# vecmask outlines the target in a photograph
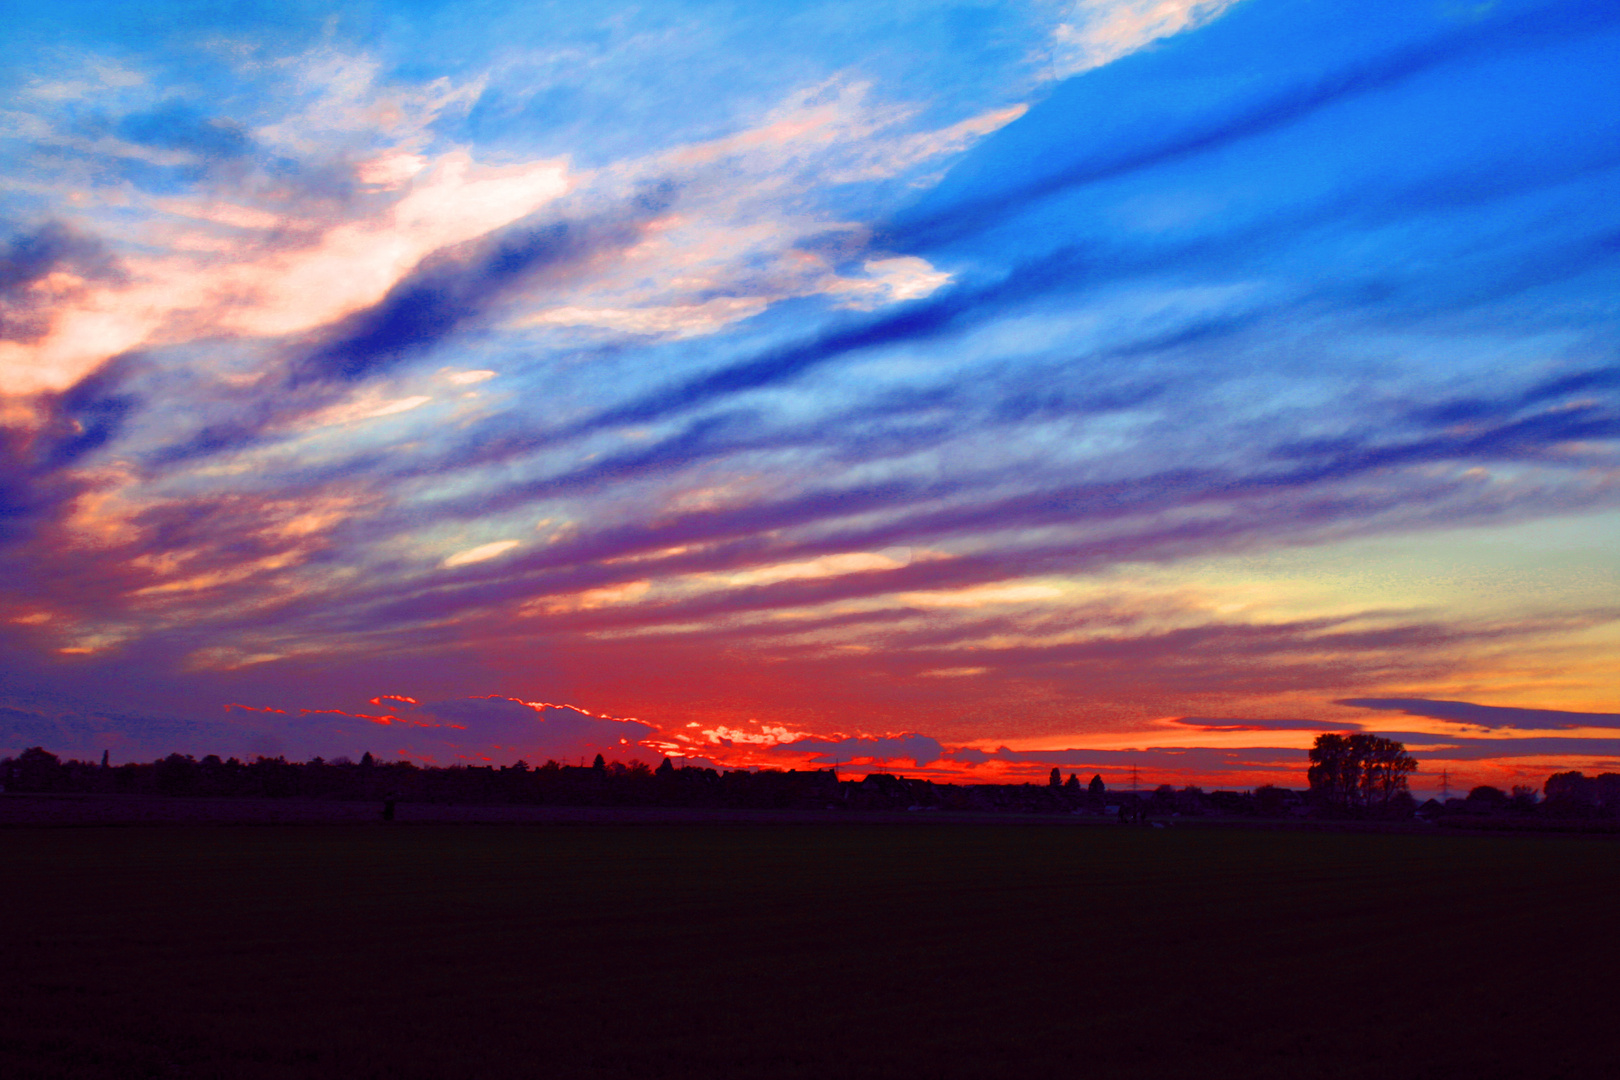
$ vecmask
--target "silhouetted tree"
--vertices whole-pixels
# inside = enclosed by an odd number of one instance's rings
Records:
[[[1048,786],[1053,790],[1059,789],[1062,785],[1062,779],[1061,770],[1057,767],[1053,767],[1049,775]]]
[[[1533,786],[1525,785],[1513,785],[1508,801],[1510,809],[1518,813],[1530,813],[1534,810],[1539,800],[1538,792]]]
[[[1508,802],[1508,795],[1499,788],[1487,784],[1473,787],[1465,801],[1466,808],[1473,813],[1494,813],[1505,809]]]
[[[1171,814],[1175,812],[1175,805],[1174,800],[1175,790],[1171,784],[1160,784],[1147,796],[1147,801],[1149,812],[1160,815]]]
[[[274,797],[289,797],[298,793],[299,781],[299,770],[297,766],[286,761],[284,757],[279,755],[274,758],[259,756],[247,767],[250,789],[253,793]]]
[[[1600,810],[1611,815],[1620,813],[1620,774],[1612,773],[1603,773],[1596,777],[1593,782],[1596,792],[1597,802]]]
[[[1180,813],[1190,815],[1198,815],[1205,812],[1205,794],[1201,788],[1195,785],[1188,785],[1179,791],[1175,798],[1176,808]]]
[[[0,765],[0,781],[8,791],[41,793],[55,791],[63,787],[67,779],[66,772],[59,758],[41,747],[34,747],[26,750],[15,759],[8,759]]]
[[[1372,736],[1353,736],[1351,741],[1366,740],[1357,745],[1365,747],[1364,754],[1362,790],[1363,805],[1389,809],[1398,796],[1408,792],[1408,777],[1417,767],[1417,761],[1405,752],[1404,744],[1396,741]]]
[[[1543,788],[1546,798],[1546,808],[1551,814],[1583,816],[1594,812],[1598,806],[1597,784],[1578,770],[1550,775]]]
[[[1274,785],[1267,784],[1255,789],[1254,794],[1256,812],[1264,816],[1280,816],[1285,813],[1291,793]]]
[[[1334,810],[1353,812],[1368,809],[1387,809],[1398,792],[1407,791],[1407,777],[1416,769],[1416,761],[1405,753],[1404,744],[1365,733],[1345,734],[1325,734],[1318,736],[1309,754],[1311,763],[1308,774],[1312,794],[1324,805]]]
[[[599,752],[593,760],[592,769],[599,773],[605,772],[606,768],[606,764],[604,756]]]

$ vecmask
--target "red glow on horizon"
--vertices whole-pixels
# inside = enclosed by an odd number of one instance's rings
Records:
[[[1177,719],[1186,728],[1212,732],[1254,732],[1254,746],[1183,747],[1087,748],[1084,734],[1073,744],[1047,750],[991,751],[912,727],[896,732],[845,720],[836,731],[817,731],[816,712],[778,719],[711,718],[702,711],[677,707],[667,724],[574,705],[502,694],[472,695],[460,702],[484,701],[523,705],[519,713],[471,710],[477,721],[457,722],[416,709],[419,700],[405,694],[380,694],[368,700],[375,705],[399,704],[401,709],[370,714],[338,708],[282,708],[231,703],[227,711],[355,719],[379,726],[424,729],[419,736],[436,746],[415,746],[407,756],[423,763],[457,759],[488,764],[569,759],[598,752],[627,764],[638,759],[652,766],[666,756],[679,767],[713,768],[722,771],[836,771],[841,779],[855,781],[879,773],[949,785],[1047,785],[1052,768],[1084,785],[1099,774],[1110,792],[1149,795],[1161,787],[1248,792],[1267,785],[1299,791],[1307,789],[1307,751],[1266,739],[1268,735],[1296,736],[1309,721],[1211,721],[1196,725]],[[1527,760],[1446,758],[1444,748],[1414,751],[1421,768],[1410,784],[1418,801],[1440,793],[1443,769],[1453,794],[1464,795],[1474,786],[1488,784],[1506,791],[1519,784],[1539,790],[1548,775],[1559,771],[1613,772],[1613,765],[1573,756],[1549,755]],[[580,724],[545,712],[560,709],[599,722],[588,737],[575,734]],[[334,723],[329,736],[346,740],[358,732]],[[454,733],[486,731],[498,744]],[[1144,755],[1134,775],[1126,753]],[[354,753],[352,745],[323,749],[321,753]],[[533,710],[532,733],[522,711]]]
[[[437,726],[419,721],[407,721],[398,716],[390,714],[378,715],[355,713],[339,709],[321,709],[302,708],[298,711],[302,715],[337,715],[359,719],[385,726],[396,724],[406,724],[412,726],[426,727]]]
[[[501,695],[489,695],[488,699],[494,700],[499,699],[517,701],[540,712],[546,709],[567,709],[591,718],[640,723],[644,722],[635,717],[626,717],[618,716],[607,713],[598,713],[575,705],[564,703],[555,703],[540,701],[524,701],[520,699],[505,697]]]

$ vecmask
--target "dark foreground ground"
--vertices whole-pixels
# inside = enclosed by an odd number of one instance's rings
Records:
[[[496,825],[0,828],[0,1077],[445,1078],[558,1077],[1104,1077],[1587,1078],[1620,1073],[1620,845],[1608,841],[1241,830],[872,825],[860,828],[820,825]]]

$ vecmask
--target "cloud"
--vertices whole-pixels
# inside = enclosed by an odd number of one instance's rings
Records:
[[[654,760],[661,755],[643,746],[642,741],[659,733],[654,726],[636,720],[591,715],[572,706],[526,703],[505,697],[458,699],[425,703],[418,707],[402,705],[400,710],[410,716],[425,715],[438,721],[441,727],[407,730],[405,743],[438,762],[463,758],[495,757],[505,762],[520,756],[534,764],[549,759],[575,765],[600,753],[610,760]]]
[[[1117,145],[1100,144],[1094,139],[1057,140],[1051,128],[1071,126],[1073,113],[1109,82],[1123,82],[1127,93],[1153,84],[1125,82],[1139,75],[1111,70],[1103,84],[1086,75],[1070,80],[999,139],[989,140],[963,170],[981,183],[948,185],[914,212],[897,217],[879,236],[899,250],[927,251],[992,227],[1061,192],[1175,164],[1296,125],[1346,101],[1391,90],[1439,69],[1601,33],[1620,20],[1614,11],[1567,0],[1448,25],[1417,17],[1409,23],[1381,12],[1375,24],[1392,31],[1395,41],[1365,54],[1364,34],[1348,35],[1327,10],[1305,7],[1289,13],[1274,5],[1244,5],[1237,10],[1260,24],[1233,15],[1221,22],[1227,61],[1250,59],[1251,70],[1265,73],[1249,83],[1255,90],[1211,96],[1156,93],[1158,100],[1144,107],[1136,100],[1114,114],[1133,122],[1122,131],[1117,118],[1096,130],[1117,138]],[[1297,59],[1276,56],[1274,43],[1314,32],[1345,35],[1344,53],[1327,61],[1337,66],[1300,68]],[[1173,19],[1215,6],[1168,2],[1151,6]],[[1172,60],[1161,65],[1173,83],[1185,75]],[[1007,169],[1007,159],[1026,160],[1030,168]],[[986,166],[996,167],[997,179],[984,184]],[[1124,14],[1136,5],[1109,5]],[[1149,115],[1129,116],[1137,108]]]
[[[963,328],[990,315],[1002,313],[1010,300],[1039,294],[1054,288],[1078,288],[1082,266],[1076,253],[1066,251],[1017,268],[992,284],[954,289],[936,298],[908,302],[898,311],[840,326],[805,341],[768,351],[603,412],[574,430],[580,432],[602,427],[648,422],[728,396],[784,383],[850,354],[890,346],[925,342]]]
[[[229,418],[208,423],[192,435],[153,454],[155,463],[169,465],[244,447],[284,421],[328,407],[344,387],[383,375],[408,360],[428,355],[456,335],[478,325],[519,290],[533,287],[550,275],[633,243],[647,219],[662,208],[661,199],[641,200],[623,217],[580,222],[557,221],[517,225],[475,242],[454,245],[435,252],[410,271],[377,302],[325,328],[317,345],[295,350],[268,385],[257,379],[239,397],[246,400]]]
[[[918,768],[924,768],[945,757],[945,750],[938,740],[928,736],[913,734],[902,734],[896,736],[878,737],[862,736],[833,739],[802,738],[777,744],[774,748],[777,753],[792,754],[813,753],[812,764],[831,765],[859,762],[880,765],[908,759]]]
[[[258,755],[272,756],[286,752],[291,743],[307,757],[320,752],[332,756],[340,752],[303,739],[308,724],[280,716],[267,723],[261,716],[238,724],[227,719],[205,720],[177,716],[170,713],[129,711],[83,712],[62,708],[38,711],[0,708],[0,756],[11,756],[37,745],[63,757],[96,762],[105,750],[113,763],[148,761],[177,752],[200,756],[210,753],[248,758]]]
[[[663,753],[642,743],[658,734],[656,727],[635,720],[592,715],[574,706],[528,703],[502,697],[449,699],[418,704],[403,695],[380,697],[380,709],[356,711],[332,708],[289,708],[230,705],[216,720],[134,712],[87,713],[68,710],[45,711],[0,707],[0,757],[40,744],[58,754],[92,761],[109,748],[114,760],[148,760],[174,752],[245,756],[287,754],[295,758],[348,756],[357,759],[364,751],[447,764],[459,761],[510,763],[521,758],[538,765],[548,759],[575,765],[600,753],[610,760],[656,762]]]
[[[52,221],[10,239],[0,253],[0,341],[27,343],[36,341],[49,332],[53,307],[85,292],[95,282],[117,281],[121,270],[106,245],[62,222]]]
[[[1146,46],[1159,39],[1198,27],[1221,15],[1238,0],[1082,0],[1074,6],[1073,21],[1059,24],[1052,34],[1052,60],[1055,76],[1066,77],[1103,65]]]
[[[8,553],[15,559],[19,551],[6,552],[6,548],[36,535],[42,524],[59,519],[75,501],[97,485],[96,477],[73,474],[71,466],[102,448],[119,435],[141,400],[124,387],[130,373],[141,365],[139,356],[119,357],[63,393],[42,396],[29,413],[30,426],[0,424],[0,563]]]
[[[1594,769],[1607,771],[1620,765],[1620,739],[1568,737],[1502,738],[1497,737],[1470,739],[1453,736],[1438,736],[1427,733],[1394,731],[1379,733],[1402,742],[1427,772],[1435,772],[1435,763],[1452,761],[1490,763],[1500,768],[1514,767],[1521,771],[1548,773],[1573,769]]]
[[[1465,702],[1414,698],[1351,698],[1338,700],[1335,704],[1367,709],[1397,711],[1407,715],[1450,721],[1492,729],[1548,730],[1594,728],[1620,728],[1620,713],[1597,713],[1482,705]]]
[[[496,558],[519,546],[522,541],[512,540],[502,540],[481,545],[455,553],[445,559],[441,565],[448,568],[471,564]]]
[[[1328,732],[1361,730],[1362,725],[1354,723],[1310,720],[1232,719],[1192,717],[1179,717],[1170,722],[1176,725],[1191,728],[1206,732],[1221,732],[1303,731]]]
[[[170,100],[150,110],[126,114],[115,125],[116,135],[132,143],[174,150],[184,150],[206,159],[227,159],[245,156],[254,150],[252,138],[237,124],[225,118],[211,116],[194,105],[178,100]]]
[[[232,204],[206,193],[166,199],[163,209],[211,224],[179,234],[174,250],[123,260],[120,277],[66,290],[32,318],[37,331],[25,342],[0,342],[0,395],[64,389],[114,355],[148,345],[226,334],[281,335],[312,330],[368,308],[373,314],[349,322],[350,369],[368,370],[407,347],[410,330],[428,332],[450,313],[442,290],[455,288],[449,250],[518,221],[567,191],[566,166],[554,160],[501,167],[477,167],[464,151],[449,152],[381,208],[372,200],[332,207],[311,198],[309,207],[260,209]],[[479,264],[487,287],[497,290],[541,261],[566,237],[511,238],[493,260]],[[425,267],[427,277],[405,286],[409,299],[438,305],[415,324],[386,298],[423,259],[441,251],[440,262]],[[243,244],[242,228],[260,234]],[[465,315],[450,315],[451,327]]]
[[[509,230],[470,250],[459,248],[443,249],[421,263],[378,303],[349,317],[325,343],[294,364],[292,386],[327,379],[353,381],[373,374],[409,355],[427,351],[497,305],[514,290],[533,283],[537,276],[631,243],[639,233],[635,220],[643,221],[662,210],[661,200],[651,205],[643,202],[629,221],[581,223],[557,222]]]

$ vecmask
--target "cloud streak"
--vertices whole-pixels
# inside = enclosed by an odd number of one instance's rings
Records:
[[[1335,703],[1359,708],[1395,711],[1408,715],[1450,721],[1488,729],[1548,730],[1620,727],[1620,713],[1593,713],[1481,705],[1458,701],[1391,698],[1342,699]]]

